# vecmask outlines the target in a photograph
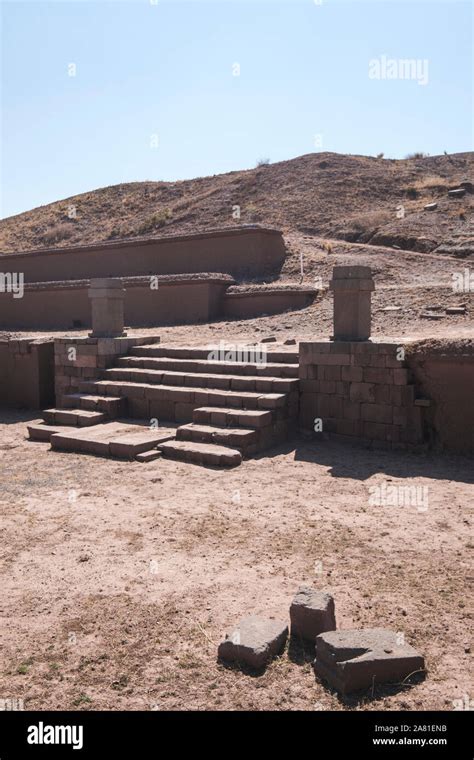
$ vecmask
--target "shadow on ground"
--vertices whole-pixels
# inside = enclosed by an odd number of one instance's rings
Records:
[[[432,452],[414,452],[378,450],[374,448],[363,448],[329,440],[310,441],[302,437],[296,437],[283,445],[261,454],[258,459],[294,452],[295,461],[314,463],[328,468],[329,474],[336,478],[347,478],[364,481],[376,474],[384,474],[391,477],[399,478],[420,477],[441,480],[450,480],[470,484],[474,484],[474,470],[471,458],[462,456]]]

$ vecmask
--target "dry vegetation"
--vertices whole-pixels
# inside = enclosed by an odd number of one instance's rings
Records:
[[[0,222],[0,248],[3,252],[63,245],[69,246],[108,240],[188,232],[210,228],[257,222],[278,227],[288,233],[298,231],[320,237],[370,242],[380,234],[401,247],[423,251],[459,244],[474,237],[472,228],[473,196],[467,195],[463,204],[463,215],[459,216],[459,201],[447,200],[447,189],[455,186],[462,180],[473,176],[473,154],[468,153],[398,160],[326,153],[315,153],[271,165],[262,160],[255,169],[172,183],[159,181],[137,182],[103,188],[32,210]],[[436,214],[423,213],[423,205],[434,198],[440,201]],[[405,207],[405,219],[397,219],[396,212],[401,203]],[[234,206],[240,206],[240,220],[235,219]],[[71,206],[75,209],[76,217],[69,219]]]

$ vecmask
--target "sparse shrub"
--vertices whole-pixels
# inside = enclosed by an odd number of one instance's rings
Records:
[[[429,156],[429,154],[428,153],[420,152],[413,152],[415,153],[407,154],[404,159],[421,159]]]
[[[258,168],[262,167],[267,166],[270,164],[270,159],[268,158],[262,158],[257,161],[256,166]]]
[[[378,154],[377,154],[376,158],[379,159],[383,159],[384,157],[384,153],[382,152]]]
[[[260,218],[260,213],[259,209],[255,204],[251,203],[250,203],[246,205],[245,209],[245,213],[247,217],[253,220]]]
[[[86,694],[85,693],[81,693],[77,698],[73,700],[73,705],[77,707],[78,707],[83,704],[88,704],[92,703],[92,699]]]
[[[153,230],[154,229],[163,227],[166,223],[168,219],[172,218],[172,212],[168,209],[164,209],[154,214],[144,220],[137,229],[138,234],[142,235]]]
[[[408,198],[412,199],[416,199],[418,196],[418,191],[415,186],[410,186],[405,189],[406,194]]]
[[[447,187],[447,183],[446,179],[439,175],[428,175],[416,181],[412,187],[421,192],[426,190],[431,191],[437,190],[441,191],[445,191]]]
[[[356,231],[362,233],[367,233],[369,232],[373,234],[378,228],[393,221],[393,215],[388,211],[381,210],[379,211],[372,211],[361,214],[360,215],[349,220],[351,228]]]
[[[63,240],[67,239],[71,237],[73,233],[70,224],[66,223],[62,223],[54,226],[39,236],[40,241],[46,244],[55,244]]]

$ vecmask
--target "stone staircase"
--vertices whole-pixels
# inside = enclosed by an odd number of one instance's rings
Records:
[[[153,451],[158,455],[205,465],[236,466],[245,458],[251,457],[284,441],[296,424],[298,413],[298,352],[270,349],[262,357],[260,344],[257,361],[228,361],[210,358],[210,348],[153,344],[133,347],[128,355],[118,359],[115,366],[103,371],[100,379],[79,383],[79,393],[63,396],[63,408],[45,410],[42,423],[29,426],[30,437],[37,440],[50,440],[52,448],[146,460],[144,452]]]

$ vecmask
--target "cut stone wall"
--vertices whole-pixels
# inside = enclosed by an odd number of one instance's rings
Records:
[[[38,339],[27,338],[23,339],[10,339],[0,340],[0,406],[6,406],[20,408],[40,409],[51,404],[54,399],[54,345],[51,339]]]
[[[108,338],[62,337],[54,340],[54,353],[55,375],[54,382],[56,398],[56,406],[60,407],[64,405],[64,396],[80,392],[79,386],[81,382],[101,378],[104,370],[113,366],[117,358],[127,354],[133,346],[159,343],[160,337],[145,336],[147,337],[130,337]]]
[[[385,448],[395,448],[421,444],[424,440],[422,408],[415,398],[415,389],[407,363],[398,359],[402,345],[389,343],[330,341],[300,343],[300,427],[304,430],[339,436],[343,439],[372,441]],[[318,432],[318,419],[322,425],[322,430]]]

